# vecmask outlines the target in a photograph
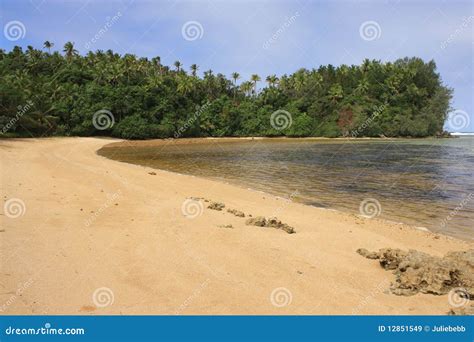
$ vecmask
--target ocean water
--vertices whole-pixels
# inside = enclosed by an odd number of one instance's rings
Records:
[[[377,217],[427,228],[432,231],[470,240],[474,239],[474,136],[466,136],[452,139],[426,139],[362,140],[261,139],[226,142],[214,140],[204,143],[181,145],[170,143],[146,146],[104,147],[98,154],[117,160],[187,174],[224,181],[241,186],[263,191],[310,205],[360,214],[369,217]]]

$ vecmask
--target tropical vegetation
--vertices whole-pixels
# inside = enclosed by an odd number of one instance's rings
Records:
[[[10,51],[0,50],[0,131],[3,135],[26,136],[71,135],[85,136],[102,135],[133,139],[181,137],[264,136],[323,136],[328,137],[351,136],[404,136],[421,137],[441,134],[449,110],[452,91],[443,84],[434,61],[426,62],[419,58],[406,58],[384,63],[377,60],[364,60],[361,65],[320,66],[314,69],[301,69],[290,75],[262,77],[254,73],[247,81],[236,71],[228,77],[207,69],[200,78],[198,65],[192,64],[188,69],[178,60],[170,67],[162,64],[160,57],[139,58],[131,54],[120,55],[111,50],[90,52],[84,56],[80,55],[72,42],[66,43],[61,51],[50,52],[55,44],[46,40],[42,49],[15,47]],[[111,117],[107,125],[98,127],[94,115],[98,113],[109,113]],[[279,126],[272,121],[276,111],[287,114],[285,125]]]

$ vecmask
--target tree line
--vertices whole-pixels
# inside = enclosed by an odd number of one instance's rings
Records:
[[[5,136],[21,136],[74,135],[81,136],[106,135],[129,139],[184,137],[259,136],[289,136],[294,137],[313,136],[336,137],[344,136],[393,137],[401,136],[422,137],[443,134],[443,126],[449,110],[452,90],[443,85],[434,61],[425,62],[419,58],[406,58],[384,63],[377,60],[364,60],[361,65],[320,66],[316,69],[301,69],[290,75],[260,77],[256,73],[248,80],[243,80],[237,71],[228,77],[209,69],[199,76],[199,66],[193,63],[187,71],[179,60],[172,66],[162,65],[160,57],[139,58],[132,54],[119,55],[111,50],[90,52],[81,57],[71,41],[65,44],[62,52],[51,52],[54,44],[47,41],[42,49],[15,47],[10,52],[0,49],[0,133]],[[108,116],[105,125],[98,123],[97,113]]]

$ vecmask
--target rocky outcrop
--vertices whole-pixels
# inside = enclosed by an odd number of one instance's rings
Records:
[[[271,228],[280,229],[290,234],[296,233],[295,229],[287,224],[282,222],[275,217],[272,217],[268,219],[262,216],[253,217],[251,214],[247,214],[249,218],[245,221],[246,225],[249,225],[261,227],[267,227]],[[188,197],[188,199],[199,201],[210,202],[207,208],[212,210],[221,211],[225,208],[225,204],[220,202],[211,201],[206,199],[202,197]],[[227,212],[237,217],[245,218],[246,217],[245,213],[239,210],[235,209],[228,208]],[[234,228],[232,227],[225,227],[228,228]]]
[[[225,208],[225,204],[220,202],[211,202],[208,207],[208,209],[210,209],[220,211],[224,208]]]
[[[413,295],[417,293],[426,293],[438,295],[443,295],[449,293],[451,289],[462,288],[470,299],[474,299],[474,250],[447,253],[444,257],[437,257],[415,250],[404,251],[399,249],[386,248],[381,249],[377,252],[370,252],[365,249],[358,249],[357,253],[369,259],[377,259],[382,267],[387,270],[392,270],[395,276],[395,280],[391,286],[391,292],[397,295]]]
[[[264,227],[274,228],[283,230],[289,234],[291,234],[295,233],[295,232],[294,228],[285,223],[282,223],[281,221],[274,217],[268,219],[268,221],[265,217],[261,216],[257,216],[259,217],[253,217],[246,220],[246,224],[255,226]]]
[[[234,216],[241,217],[245,217],[245,214],[241,211],[234,209],[227,209],[227,213],[228,212],[234,215]]]

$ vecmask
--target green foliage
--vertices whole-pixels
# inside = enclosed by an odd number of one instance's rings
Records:
[[[387,63],[367,59],[360,65],[322,66],[313,70],[301,69],[290,75],[261,77],[255,74],[237,84],[241,77],[239,73],[233,73],[229,79],[208,69],[201,79],[198,75],[199,66],[191,64],[189,75],[179,60],[171,67],[162,65],[160,57],[149,59],[128,54],[121,56],[110,50],[90,52],[85,56],[79,56],[71,41],[64,46],[63,55],[57,52],[49,53],[54,43],[45,41],[44,47],[48,52],[28,47],[25,51],[16,46],[10,52],[0,51],[0,133],[7,136],[83,135],[109,135],[127,139],[141,139],[174,137],[269,136],[324,136],[328,137],[349,136],[407,136],[420,137],[441,134],[453,91],[443,86],[434,61],[426,62],[418,58],[407,58]],[[93,123],[93,114],[102,109],[112,112],[115,124],[105,130],[97,130]],[[291,116],[291,124],[281,130],[271,125],[272,113],[278,110],[288,111]],[[264,80],[268,86],[258,90],[258,86]]]
[[[128,139],[144,139],[151,138],[155,136],[157,130],[156,126],[152,125],[145,119],[139,115],[135,114],[130,116],[126,117],[116,125],[113,129],[113,135],[121,138]]]

